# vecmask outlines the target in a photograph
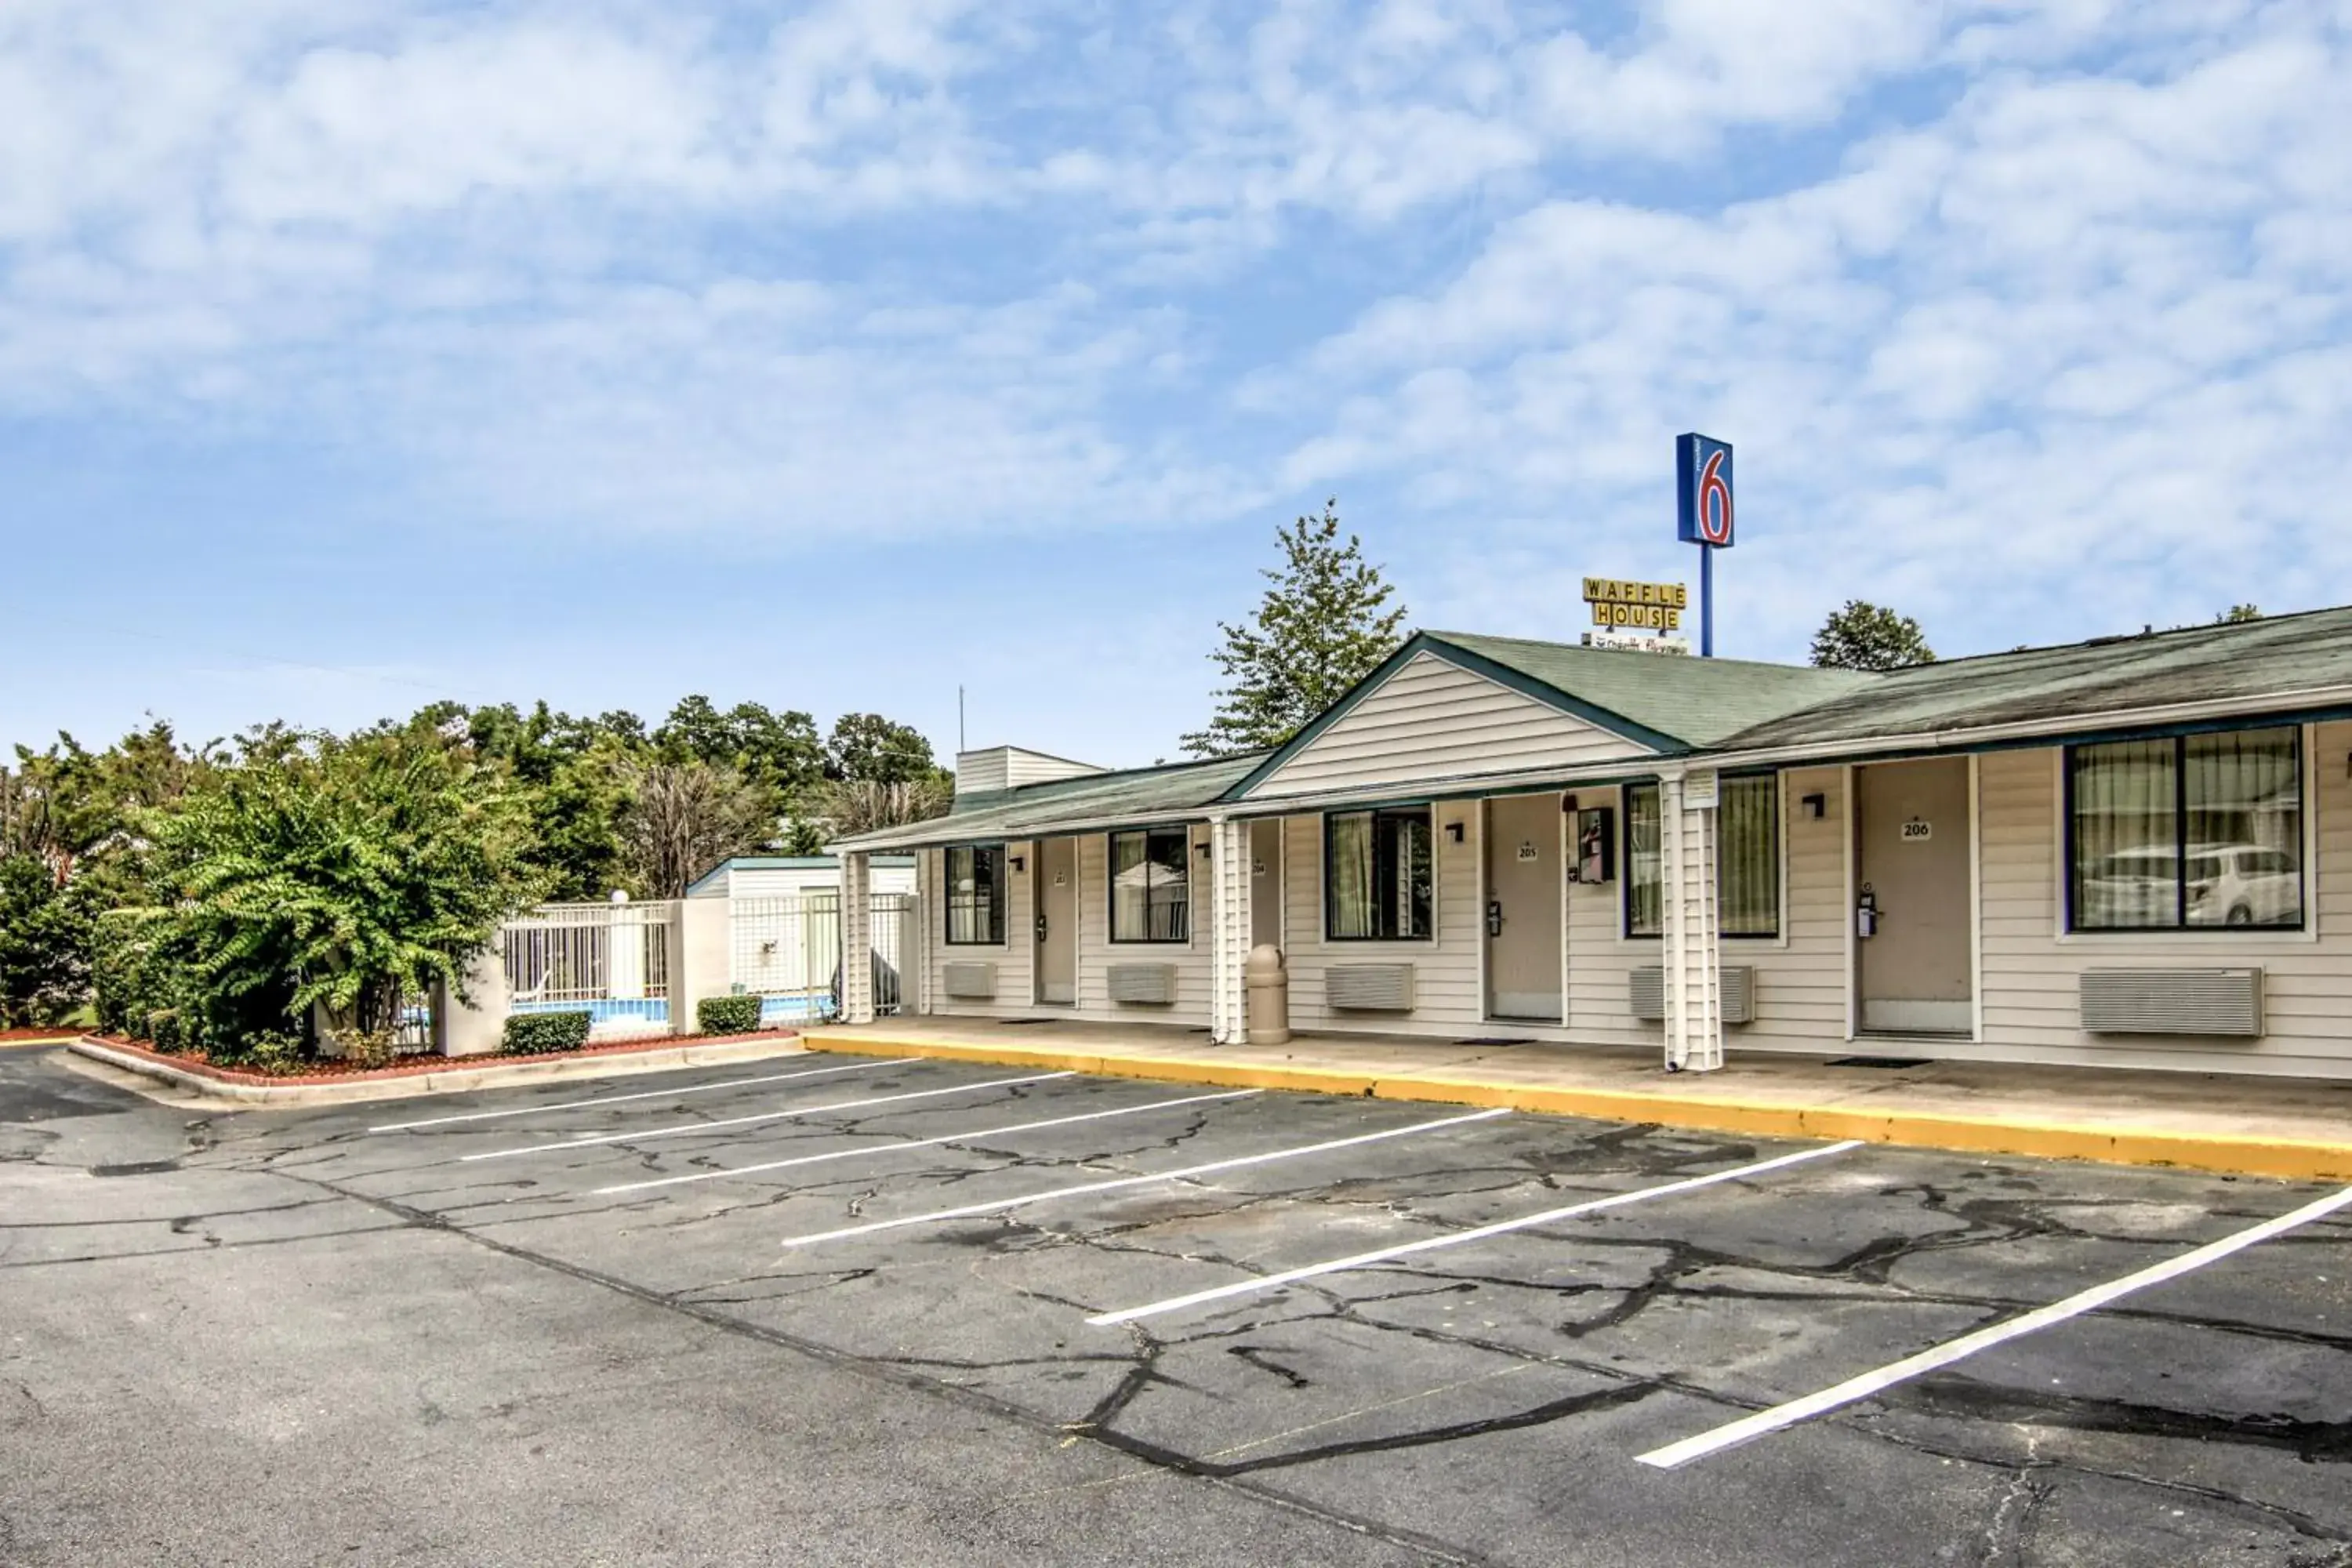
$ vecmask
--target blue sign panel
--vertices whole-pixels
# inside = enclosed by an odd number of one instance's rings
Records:
[[[1679,513],[1678,540],[1715,548],[1729,548],[1734,542],[1733,453],[1731,445],[1695,433],[1682,435],[1677,441],[1677,474]]]

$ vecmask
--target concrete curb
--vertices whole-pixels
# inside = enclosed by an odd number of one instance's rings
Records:
[[[506,1087],[517,1084],[619,1077],[688,1067],[752,1061],[808,1051],[804,1038],[788,1036],[728,1043],[717,1042],[590,1058],[504,1061],[482,1067],[459,1067],[402,1077],[336,1083],[270,1086],[234,1083],[119,1050],[86,1037],[68,1042],[69,1051],[114,1068],[195,1091],[211,1099],[267,1107],[339,1105]]]
[[[2155,1166],[2311,1181],[2352,1181],[2352,1138],[2341,1142],[2251,1138],[2074,1123],[1684,1097],[1616,1090],[1557,1088],[1433,1077],[1386,1077],[1311,1068],[1287,1068],[1201,1058],[1130,1058],[1020,1047],[981,1047],[910,1038],[820,1034],[809,1040],[812,1048],[845,1054],[923,1057],[1225,1088],[1251,1088],[1509,1109],[1548,1114],[1785,1138],[1848,1139],[1963,1152]]]

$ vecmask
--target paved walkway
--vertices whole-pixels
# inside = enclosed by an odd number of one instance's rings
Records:
[[[1164,1026],[930,1018],[810,1031],[809,1047],[1055,1067],[1133,1078],[1474,1104],[1766,1135],[1853,1138],[1955,1150],[2110,1161],[2305,1179],[2352,1180],[2352,1082],[1948,1062],[1894,1068],[1836,1065],[1841,1058],[1729,1050],[1729,1066],[1716,1074],[1665,1074],[1654,1048],[1470,1044],[1394,1036],[1300,1036],[1279,1047],[1212,1045],[1203,1033]]]

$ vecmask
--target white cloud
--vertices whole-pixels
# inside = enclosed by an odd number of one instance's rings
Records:
[[[1337,486],[1388,475],[1467,514],[1550,515],[1559,550],[1550,566],[1513,573],[1504,604],[1554,627],[1570,578],[1618,562],[1674,570],[1664,483],[1672,434],[1702,426],[1739,442],[1747,532],[1731,568],[1748,585],[1747,632],[1785,653],[1825,607],[1849,594],[1883,593],[1924,615],[2024,636],[2069,636],[2103,614],[2192,616],[2242,597],[2307,605],[2352,591],[2352,544],[2315,499],[2350,488],[2352,269],[2324,253],[2352,194],[2352,64],[2342,28],[2275,26],[2144,79],[2010,73],[1978,83],[1939,121],[1866,144],[1829,181],[1696,215],[1558,199],[1497,226],[1485,249],[1440,289],[1376,303],[1312,353],[1311,376],[1346,394],[1328,428],[1293,448],[1291,477]],[[1495,593],[1482,557],[1436,603]],[[1256,394],[1272,404],[1290,386],[1277,377]]]

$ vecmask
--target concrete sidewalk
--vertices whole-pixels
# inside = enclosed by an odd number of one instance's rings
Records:
[[[2091,1160],[2310,1180],[2352,1180],[2352,1082],[1946,1062],[1895,1068],[1835,1065],[1839,1058],[1730,1051],[1727,1068],[1713,1074],[1664,1073],[1654,1048],[1478,1044],[1399,1037],[1302,1036],[1281,1047],[1213,1046],[1202,1033],[1161,1026],[907,1017],[807,1032],[809,1048],[1046,1067],[1164,1081],[1430,1100],[1779,1137],[1848,1138],[1958,1151]],[[1902,1050],[1892,1043],[1855,1045],[1857,1055]]]

